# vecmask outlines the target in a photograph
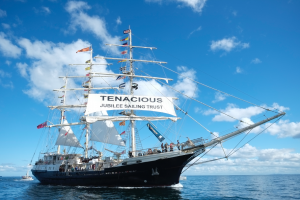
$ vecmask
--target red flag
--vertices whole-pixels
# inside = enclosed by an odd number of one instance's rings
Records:
[[[85,48],[82,49],[77,51],[76,53],[81,52],[90,51],[92,49],[89,47]]]
[[[86,74],[86,76],[90,76],[90,74]]]
[[[65,137],[68,133],[67,131],[65,134]]]
[[[46,125],[47,127],[47,121],[43,123],[38,125],[37,128],[37,129],[44,128]]]
[[[126,134],[125,133],[125,131],[123,131],[120,135]]]
[[[121,53],[122,55],[127,54],[127,50],[123,51]]]
[[[126,34],[130,33],[130,29],[126,30],[124,30],[123,33]]]
[[[124,150],[120,153],[123,154],[127,153],[126,152],[126,150]]]

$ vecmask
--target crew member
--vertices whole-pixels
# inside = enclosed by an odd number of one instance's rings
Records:
[[[164,152],[164,144],[162,142],[161,145],[162,152]]]
[[[164,146],[165,148],[165,152],[169,151],[168,150],[168,143],[166,142]]]
[[[177,147],[179,151],[180,149],[180,143],[178,139],[177,141]]]

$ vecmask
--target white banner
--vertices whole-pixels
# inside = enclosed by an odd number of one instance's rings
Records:
[[[161,112],[176,116],[173,104],[173,98],[171,97],[142,96],[122,95],[99,94],[89,94],[87,106],[86,110],[85,115],[96,112],[100,111],[109,110],[139,110],[150,111]]]

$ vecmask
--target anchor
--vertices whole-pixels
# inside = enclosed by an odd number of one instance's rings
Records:
[[[154,171],[152,167],[152,176],[159,175],[158,170],[157,172],[157,167],[155,171]]]

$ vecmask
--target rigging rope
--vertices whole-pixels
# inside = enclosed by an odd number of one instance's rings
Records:
[[[182,76],[196,83],[211,89],[219,92],[232,97],[245,102],[261,108],[265,110],[277,113],[279,112],[276,112],[273,110],[268,109],[258,105],[245,100],[232,95],[222,91],[209,86],[194,80],[177,72],[166,67],[159,63],[155,63],[173,72],[174,73],[179,74],[177,75]]]
[[[248,123],[238,119],[223,112],[202,102],[197,100],[198,99],[195,99],[186,95],[170,86],[166,84],[159,80],[156,80],[160,83],[167,86],[168,87],[177,92],[183,95],[184,96],[204,105],[210,108],[227,116],[231,118],[239,121],[243,123],[245,123],[249,125]],[[188,113],[183,111],[183,110],[173,103],[173,105],[177,107],[181,111],[187,115],[196,122],[200,125],[206,130],[207,130],[209,133],[214,134],[210,131],[205,127],[189,115],[188,114]],[[144,72],[145,71],[140,70],[140,71],[149,76],[150,75]]]
[[[214,161],[226,158],[228,159],[228,157],[232,155],[243,147],[247,144],[253,140],[262,133],[266,130],[271,126],[281,119],[284,116],[282,116],[280,117],[267,127],[264,129],[259,133],[236,150],[235,149],[237,146],[246,136],[243,137],[242,139],[234,148],[227,156],[219,158],[206,161],[197,163],[198,160],[200,159],[216,146],[218,143],[211,148],[210,150],[200,157],[193,163],[188,165],[188,166],[181,174],[187,170],[189,168],[194,165],[201,164]],[[247,135],[248,135],[252,129],[246,134]]]

